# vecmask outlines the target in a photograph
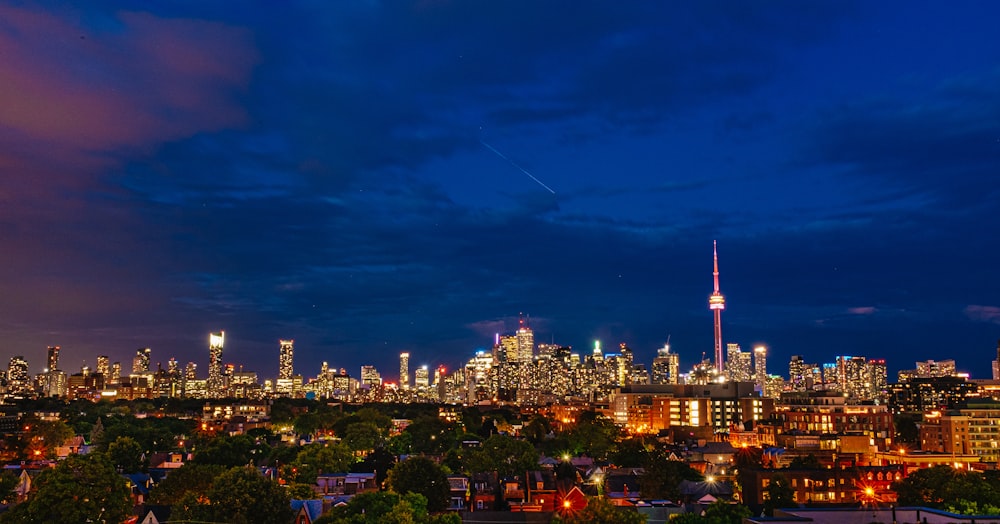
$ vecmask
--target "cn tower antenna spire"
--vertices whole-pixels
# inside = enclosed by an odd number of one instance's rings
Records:
[[[721,313],[725,308],[725,297],[720,293],[718,261],[717,241],[713,241],[713,254],[714,264],[713,268],[714,290],[709,299],[709,308],[713,311],[714,317],[715,367],[720,375],[724,372],[723,347],[721,331]]]

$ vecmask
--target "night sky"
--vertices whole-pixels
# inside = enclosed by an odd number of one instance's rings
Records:
[[[398,352],[411,352],[411,366],[442,363],[452,369],[528,314],[538,342],[556,341],[586,353],[597,338],[610,350],[625,341],[647,365],[669,336],[685,370],[712,351],[712,240],[719,240],[724,341],[771,347],[770,372],[785,375],[793,353],[820,364],[846,354],[888,359],[890,379],[919,360],[952,358],[975,378],[987,378],[1000,334],[1000,281],[997,277],[1000,194],[1000,4],[993,2],[836,2],[345,1],[334,2],[170,2],[141,12],[146,3],[4,3],[0,13],[0,365],[19,353],[40,373],[46,345],[61,345],[63,370],[74,372],[106,353],[129,369],[135,348],[152,347],[153,362],[194,360],[205,375],[209,331],[227,331],[225,359],[269,377],[276,375],[279,338],[295,338],[297,372],[313,377],[324,360],[357,376],[361,364],[375,364],[387,379],[396,380]]]

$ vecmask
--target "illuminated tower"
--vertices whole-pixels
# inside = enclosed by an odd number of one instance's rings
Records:
[[[210,333],[209,346],[209,359],[208,376],[206,386],[210,392],[219,392],[223,385],[223,380],[222,357],[225,335],[223,330],[218,333]]]
[[[279,352],[279,370],[278,379],[291,379],[293,376],[293,362],[294,340],[280,340],[279,343],[280,347]]]
[[[404,352],[400,354],[399,390],[409,390],[409,374],[408,370],[409,364],[409,352]]]
[[[714,271],[713,269],[714,285],[714,290],[709,299],[709,306],[714,314],[715,366],[719,374],[724,373],[724,366],[723,347],[721,331],[721,313],[725,308],[725,300],[720,291],[717,249],[717,243],[713,240]]]
[[[150,368],[151,348],[141,348],[136,350],[136,354],[133,360],[132,373],[135,374],[149,373]]]
[[[108,355],[99,355],[97,358],[96,368],[96,372],[104,377],[105,381],[109,381],[110,367],[110,363]]]
[[[652,378],[651,382],[654,384],[677,384],[679,376],[679,355],[670,351],[669,340],[662,348],[657,350],[657,355],[654,359],[652,365]]]
[[[30,387],[30,378],[28,372],[28,364],[23,356],[15,356],[10,358],[8,370],[8,391],[14,393],[19,393],[27,391]]]
[[[755,383],[762,393],[767,383],[766,355],[767,350],[764,345],[754,347]]]
[[[47,369],[50,371],[59,370],[58,364],[60,348],[59,346],[49,346],[47,349]]]
[[[526,322],[523,316],[519,320],[519,327],[516,333],[517,351],[518,356],[517,360],[523,362],[531,362],[534,352],[534,343],[533,332]]]

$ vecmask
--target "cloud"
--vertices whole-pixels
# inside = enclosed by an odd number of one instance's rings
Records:
[[[970,319],[979,322],[985,322],[989,323],[1000,324],[1000,307],[993,306],[973,305],[968,305],[963,312]]]
[[[874,306],[866,306],[864,307],[852,307],[847,310],[848,313],[854,315],[870,315],[874,314],[877,310]]]

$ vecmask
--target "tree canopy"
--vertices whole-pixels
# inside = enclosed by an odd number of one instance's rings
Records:
[[[931,468],[917,470],[904,479],[894,482],[892,488],[897,492],[899,505],[922,505],[942,509],[950,509],[957,512],[971,514],[990,511],[995,508],[1000,508],[1000,475],[996,472],[981,472],[957,470],[949,466],[938,466]]]
[[[517,475],[523,475],[526,471],[538,469],[538,461],[539,455],[535,448],[528,442],[505,435],[498,434],[490,437],[479,447],[468,450],[464,455],[464,466],[467,473],[472,474],[482,472],[497,472],[501,478]]]
[[[130,493],[127,481],[117,473],[108,457],[102,453],[96,452],[85,455],[72,455],[60,462],[55,468],[42,472],[35,481],[34,492],[27,502],[18,505],[0,517],[1,523],[32,523],[75,524],[91,521],[123,522],[130,513]]]
[[[389,472],[388,483],[392,491],[400,494],[413,493],[421,494],[426,498],[428,510],[432,512],[442,511],[448,507],[450,489],[446,475],[440,466],[430,459],[422,457],[412,457],[395,465]]]
[[[224,522],[235,524],[287,524],[293,518],[288,491],[275,482],[265,477],[252,467],[234,467],[220,475],[202,498],[193,492],[188,492],[172,508],[171,518],[178,521],[189,520],[193,521]]]
[[[634,508],[619,508],[603,497],[590,497],[584,509],[573,513],[557,516],[552,522],[568,524],[641,524],[646,522],[646,516],[639,514]]]

